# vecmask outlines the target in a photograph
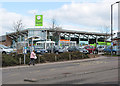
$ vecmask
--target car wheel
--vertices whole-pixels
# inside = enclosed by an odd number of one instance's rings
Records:
[[[115,51],[111,53],[115,54],[113,55],[116,55],[116,52]]]
[[[56,54],[59,54],[57,51]]]
[[[6,54],[5,50],[3,53],[2,51],[2,54]]]

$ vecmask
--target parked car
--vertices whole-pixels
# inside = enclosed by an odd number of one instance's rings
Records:
[[[68,47],[70,46],[65,46],[62,48],[64,52],[68,52]]]
[[[13,53],[17,53],[17,49],[14,47],[8,47],[12,49],[13,49]]]
[[[103,45],[99,45],[98,47],[97,45],[98,52],[103,52],[105,48],[105,46]]]
[[[82,47],[79,47],[79,51],[82,53],[86,54],[90,54],[88,53],[90,52]]]
[[[93,53],[97,54],[98,53],[98,49],[93,46],[87,45],[88,46],[84,46],[84,50],[85,49],[89,51],[89,53]]]
[[[74,46],[70,46],[69,48],[68,46],[68,51],[71,52],[80,51],[78,47]]]
[[[116,54],[117,53],[117,49],[114,48],[114,46],[112,50],[111,47],[112,46],[108,46],[104,49],[104,53],[111,53],[111,50],[113,54]]]
[[[38,54],[43,54],[48,52],[48,51],[40,47],[35,47],[35,53]]]
[[[14,50],[13,49],[3,45],[0,45],[0,52],[3,54],[7,54],[14,53]]]
[[[50,54],[52,51],[53,49],[53,53],[62,53],[66,51],[61,47],[59,46],[55,46],[47,48],[47,50]]]

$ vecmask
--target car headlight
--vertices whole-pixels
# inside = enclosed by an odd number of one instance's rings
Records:
[[[5,51],[9,53],[12,51]]]

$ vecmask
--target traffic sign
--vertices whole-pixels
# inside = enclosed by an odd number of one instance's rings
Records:
[[[27,47],[23,47],[23,54],[27,54]]]
[[[111,46],[113,46],[113,42],[111,42]]]

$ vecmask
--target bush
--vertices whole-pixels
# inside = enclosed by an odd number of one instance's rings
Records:
[[[19,64],[19,60],[15,57],[13,57],[10,55],[2,55],[2,66],[9,66],[18,65]]]
[[[57,55],[53,53],[50,54],[48,53],[44,54],[43,55],[43,59],[44,57],[45,61],[54,62],[55,60],[55,56],[57,56]]]
[[[50,53],[52,54],[46,53],[42,55],[37,55],[38,58],[35,60],[35,63],[43,63],[47,62],[62,61],[71,60],[82,59],[89,58],[89,56],[85,54],[78,52],[65,52],[60,54]],[[12,54],[8,55],[4,54],[3,56],[2,54],[2,66],[9,66],[20,65],[20,61],[19,61],[21,57],[21,64],[24,64],[24,56],[25,55],[21,54],[16,55],[18,54]],[[29,52],[26,56],[26,64],[28,64],[30,60],[30,54]]]

